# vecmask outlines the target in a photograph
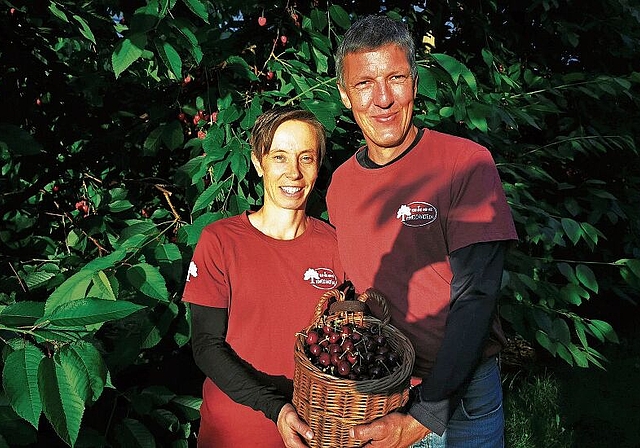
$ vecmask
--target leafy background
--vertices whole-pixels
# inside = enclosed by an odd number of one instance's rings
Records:
[[[606,353],[636,318],[640,275],[640,173],[637,148],[640,12],[637,0],[508,2],[390,1],[271,2],[183,0],[116,1],[99,0],[81,5],[67,0],[28,2],[2,0],[0,14],[0,214],[0,341],[2,345],[2,389],[0,393],[0,446],[28,446],[56,440],[67,446],[189,446],[197,432],[200,374],[191,366],[189,312],[180,299],[187,265],[202,228],[210,222],[260,206],[262,192],[260,181],[250,170],[248,136],[256,116],[276,104],[294,104],[314,112],[329,133],[329,154],[310,205],[310,214],[326,219],[324,195],[332,170],[362,143],[360,131],[338,99],[332,54],[345,29],[360,15],[381,11],[407,23],[419,44],[419,84],[414,118],[419,125],[470,138],[488,147],[496,160],[521,239],[508,259],[500,311],[510,336],[525,342],[539,353],[538,363],[601,371],[607,368]]]

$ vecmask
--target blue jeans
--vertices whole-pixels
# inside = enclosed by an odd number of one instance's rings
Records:
[[[454,413],[442,436],[432,433],[412,446],[412,448],[504,448],[504,416],[502,404],[502,392],[500,371],[497,358],[490,358],[479,365],[460,404]]]

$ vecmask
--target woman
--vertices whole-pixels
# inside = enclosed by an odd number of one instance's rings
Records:
[[[263,205],[258,211],[220,220],[205,228],[196,247],[182,299],[192,305],[192,342],[195,362],[207,377],[204,383],[198,446],[202,448],[249,447],[304,447],[303,439],[312,437],[312,431],[297,415],[291,403],[295,334],[309,324],[316,304],[325,290],[335,288],[344,278],[333,227],[307,215],[305,209],[325,153],[325,136],[323,127],[310,112],[287,108],[278,108],[266,112],[257,119],[251,135],[252,162],[264,185]]]

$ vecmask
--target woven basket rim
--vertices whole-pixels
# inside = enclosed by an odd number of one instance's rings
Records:
[[[354,380],[346,378],[342,378],[323,372],[308,359],[304,347],[304,339],[305,335],[301,333],[297,335],[294,352],[296,361],[317,379],[321,380],[337,388],[348,388],[365,393],[372,391],[380,393],[399,387],[405,387],[410,379],[415,357],[415,351],[409,339],[399,330],[391,324],[384,324],[378,319],[372,316],[362,316],[357,319],[372,325],[380,325],[381,330],[392,335],[391,341],[399,346],[401,359],[400,366],[391,373],[380,378],[364,380]],[[319,326],[317,321],[306,327],[305,332]],[[339,315],[327,316],[326,321],[342,319]]]

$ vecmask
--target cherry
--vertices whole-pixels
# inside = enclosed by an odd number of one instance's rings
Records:
[[[316,331],[312,330],[307,333],[306,340],[307,344],[312,345],[310,344],[315,344],[317,343],[319,339],[319,335]]]
[[[318,361],[320,364],[321,365],[326,367],[330,365],[331,363],[331,356],[326,352],[322,352],[318,357]]]
[[[285,35],[281,35],[280,38],[280,43],[281,41],[282,45],[286,45],[286,44],[288,40],[287,36]]]
[[[319,356],[322,352],[322,348],[319,344],[315,343],[314,343],[309,346],[309,350],[311,354],[315,356]]]
[[[347,351],[353,351],[354,347],[354,343],[350,339],[346,339],[342,342],[341,347],[341,349],[346,352]]]
[[[266,25],[267,21],[267,20],[264,16],[260,16],[258,19],[258,23],[261,27]]]
[[[337,365],[337,369],[339,374],[343,376],[348,376],[351,370],[351,364],[346,361],[340,361]]]
[[[331,332],[329,335],[329,341],[330,343],[334,343],[338,342],[341,338],[341,337],[340,333],[335,332]]]
[[[266,75],[266,79],[269,80],[269,81],[274,79],[275,75],[276,74],[272,71],[268,71]]]

